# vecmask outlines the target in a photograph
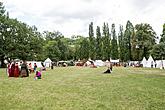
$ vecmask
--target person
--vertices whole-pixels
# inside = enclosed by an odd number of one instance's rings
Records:
[[[31,75],[32,72],[32,64],[30,62],[28,68]]]
[[[110,69],[112,73],[112,71],[113,66],[111,62],[110,65]]]
[[[41,71],[36,71],[36,73],[34,77],[35,81],[37,79],[41,79]]]
[[[9,76],[10,77],[14,77],[15,64],[15,63],[14,61],[11,65],[11,70]]]
[[[42,61],[41,63],[42,67],[42,71],[46,71],[46,67],[44,65]]]
[[[153,60],[151,63],[151,68],[153,68]]]
[[[111,73],[111,70],[109,66],[108,69],[103,73]]]
[[[21,72],[20,73],[21,77],[28,77],[29,75],[27,66],[25,60],[21,66]]]
[[[10,61],[7,66],[7,71],[8,77],[11,73],[11,66]]]
[[[37,68],[37,64],[35,62],[34,64],[34,72],[36,72]]]
[[[18,63],[15,64],[14,73],[14,77],[19,77],[19,68]]]
[[[53,63],[51,61],[51,69],[53,69]]]

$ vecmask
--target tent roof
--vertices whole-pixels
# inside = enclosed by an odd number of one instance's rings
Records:
[[[146,63],[146,61],[147,61],[145,57],[143,57],[143,61],[142,59],[141,64]]]
[[[151,55],[150,56],[148,60],[148,61],[153,62],[151,61],[155,62],[154,61]]]
[[[51,58],[47,58],[44,62],[53,62],[49,59]]]

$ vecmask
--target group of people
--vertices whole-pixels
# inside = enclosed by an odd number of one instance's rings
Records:
[[[34,78],[37,79],[41,79],[41,68],[40,71],[37,71],[37,65],[38,64],[34,63],[34,67],[33,68],[31,63],[28,64],[30,65],[27,65],[26,61],[24,61],[22,62],[24,63],[20,62],[20,64],[19,64],[15,62],[8,63],[7,67],[7,71],[8,77],[29,77],[29,73],[30,75],[33,71],[35,74]]]
[[[7,68],[7,73],[9,77],[20,77],[18,76],[24,77],[28,77],[29,75],[28,67],[27,66],[25,61],[22,63],[21,61],[19,66],[18,63],[14,62],[10,63],[8,63]]]

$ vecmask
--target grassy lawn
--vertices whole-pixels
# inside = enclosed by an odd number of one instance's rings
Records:
[[[42,80],[33,80],[34,73],[28,78],[8,78],[5,73],[5,69],[0,69],[0,110],[54,110],[165,110],[165,70],[142,68],[128,68],[118,67],[114,69],[112,74],[100,74],[107,69],[105,67],[99,68],[68,67],[60,67],[42,73]]]

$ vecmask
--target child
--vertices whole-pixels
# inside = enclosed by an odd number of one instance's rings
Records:
[[[34,64],[34,72],[36,72],[37,68],[37,64],[35,62]]]
[[[41,72],[40,71],[36,71],[36,73],[34,77],[35,81],[37,79],[41,79]]]

